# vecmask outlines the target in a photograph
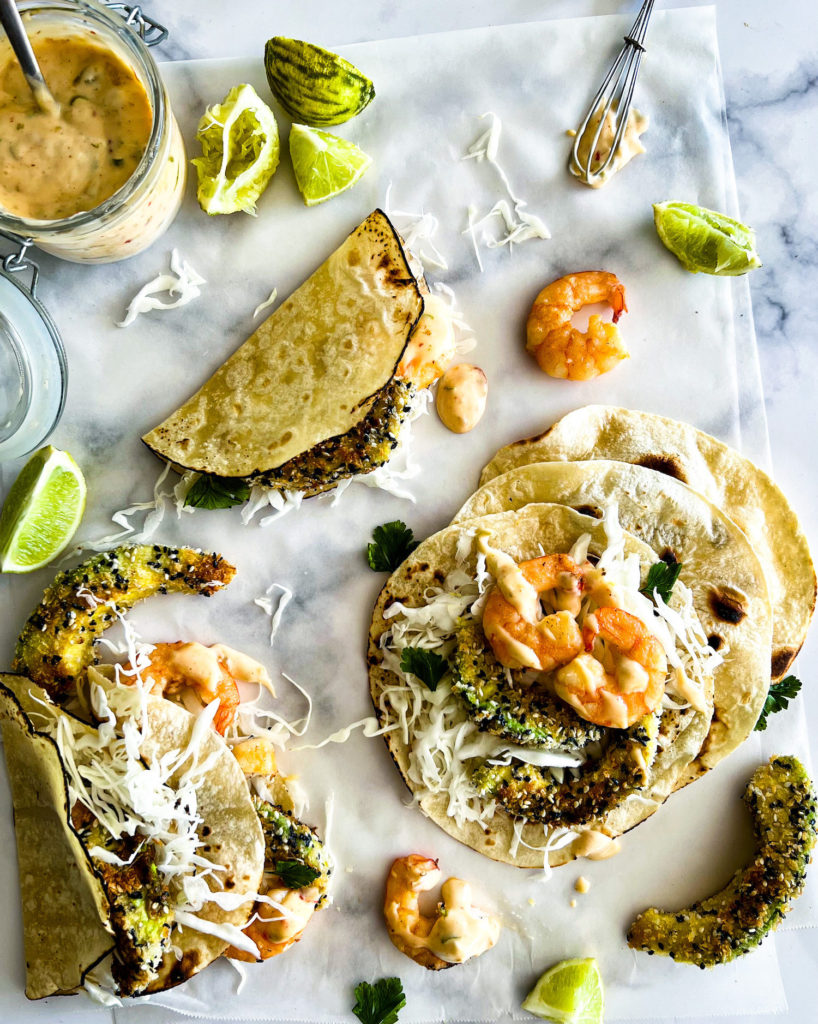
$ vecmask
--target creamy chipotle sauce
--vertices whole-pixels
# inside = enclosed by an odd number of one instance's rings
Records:
[[[45,80],[60,109],[46,113],[36,101],[7,42],[0,47],[0,204],[7,212],[26,219],[57,220],[96,207],[125,184],[139,164],[151,134],[153,115],[147,92],[132,69],[114,53],[81,36],[33,36],[31,42]]]

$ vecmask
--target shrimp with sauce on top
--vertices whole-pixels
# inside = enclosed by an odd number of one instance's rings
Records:
[[[552,377],[579,381],[588,380],[608,372],[622,360],[629,357],[616,324],[623,312],[627,312],[624,287],[612,273],[601,271],[588,271],[568,275],[553,282],[541,290],[534,302],[528,318],[526,348],[536,359],[541,369]],[[613,311],[613,323],[605,322],[599,314],[591,315],[586,334],[571,324],[571,317],[585,306],[600,302],[608,303]]]
[[[620,608],[601,607],[587,618],[582,631],[586,650],[557,671],[554,684],[556,694],[576,710],[581,717],[595,724],[616,729],[626,729],[658,708],[664,693],[667,670],[667,659],[661,643],[638,617]]]
[[[501,928],[499,921],[471,903],[471,890],[469,884],[457,878],[448,878],[441,887],[441,900],[433,917],[422,914],[419,907],[419,895],[437,886],[442,875],[435,860],[415,854],[395,859],[387,876],[384,912],[389,938],[400,951],[420,965],[431,970],[441,970],[480,955],[496,944]]]

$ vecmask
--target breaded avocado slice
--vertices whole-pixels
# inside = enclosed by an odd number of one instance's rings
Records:
[[[736,873],[722,891],[675,913],[651,908],[639,915],[628,930],[628,943],[632,948],[668,956],[679,962],[694,964],[704,968],[728,962],[758,946],[766,935],[775,928],[788,911],[791,902],[803,890],[806,868],[816,841],[816,798],[805,770],[796,758],[780,756],[754,771],[743,797],[751,813],[757,848],[754,858]]]
[[[611,742],[600,758],[581,768],[578,779],[569,773],[563,782],[558,782],[549,769],[518,762],[497,766],[484,762],[473,774],[473,782],[482,796],[496,798],[499,804],[511,815],[549,824],[569,826],[586,823],[605,814],[643,786],[647,771],[655,758],[657,749],[658,719],[655,713],[642,718],[627,730],[610,730]]]
[[[575,751],[603,737],[604,729],[584,720],[568,705],[540,687],[514,687],[508,683],[506,671],[494,655],[480,627],[470,621],[459,626],[456,635],[456,645],[452,659],[453,680],[452,691],[461,697],[470,716],[482,731],[501,737],[520,745],[545,750],[558,749]]]
[[[253,800],[265,838],[265,873],[278,876],[287,888],[315,887],[321,894],[316,907],[320,907],[326,902],[328,885],[331,872],[331,861],[321,841],[313,829],[301,822],[287,810],[254,796]]]
[[[122,546],[97,555],[58,576],[46,590],[41,602],[29,617],[17,641],[12,670],[23,674],[45,689],[57,704],[75,695],[77,681],[94,660],[94,645],[104,631],[136,603],[157,593],[184,592],[209,596],[229,583],[236,570],[218,554],[158,545]]]

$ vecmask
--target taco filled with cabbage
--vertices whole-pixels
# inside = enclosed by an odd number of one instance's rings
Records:
[[[678,580],[669,588],[661,586],[666,565],[649,546],[621,528],[614,503],[607,503],[599,520],[559,504],[536,504],[454,524],[422,543],[390,578],[380,594],[373,617],[369,650],[371,695],[392,756],[421,809],[450,835],[492,858],[522,867],[562,864],[593,847],[599,856],[616,838],[651,814],[686,778],[709,733],[720,676],[733,665],[752,669],[754,655],[732,650],[729,662],[709,644],[690,587]],[[770,635],[769,606],[762,588],[755,612],[755,626]]]
[[[300,938],[315,911],[326,904],[331,862],[316,832],[295,817],[293,800],[277,767],[274,742],[253,710],[260,688],[273,689],[264,666],[222,643],[207,647],[194,641],[143,645],[124,620],[125,645],[107,645],[128,660],[101,666],[96,660],[103,632],[137,601],[168,589],[207,596],[230,581],[235,569],[220,556],[190,549],[153,545],[115,548],[58,575],[32,613],[18,639],[14,667],[21,674],[0,676],[0,718],[14,806],[27,970],[26,991],[31,999],[85,989],[103,1001],[159,991],[181,983],[221,955],[257,961],[282,953]],[[243,705],[252,684],[252,702]]]
[[[454,354],[454,333],[446,303],[429,293],[422,276],[404,250],[400,237],[382,210],[375,210],[187,401],[142,438],[150,449],[180,470],[192,470],[209,478],[307,496],[335,487],[342,480],[383,467],[397,448],[402,430],[417,410],[416,395],[442,373]]]

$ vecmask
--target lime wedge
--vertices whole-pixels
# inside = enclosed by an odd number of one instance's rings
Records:
[[[307,206],[312,206],[325,201],[348,189],[358,181],[372,162],[371,158],[353,143],[332,134],[299,124],[292,124],[289,140],[290,152],[297,185]]]
[[[232,88],[221,103],[208,107],[199,124],[197,132],[203,155],[191,161],[197,167],[198,181],[197,198],[202,209],[210,215],[232,213],[242,211],[255,215],[255,204],[269,183],[279,163],[280,151],[278,128],[274,115],[250,85],[242,84]]]
[[[699,272],[720,276],[739,276],[762,265],[755,247],[755,232],[747,226],[723,214],[695,205],[677,202],[667,202],[653,205],[656,230],[662,242],[679,260],[686,269],[694,273]]]
[[[69,454],[48,445],[36,452],[24,466],[11,488],[0,513],[0,571],[15,573],[29,572],[47,565],[66,547],[76,531],[85,509],[86,487],[82,472]]]
[[[522,1004],[522,1008],[539,1017],[562,1024],[602,1024],[604,1007],[603,988],[596,958],[565,960],[552,967],[542,975]]]
[[[374,97],[375,93],[372,82],[352,64],[335,53],[304,41],[281,37],[274,37],[266,42],[264,62],[270,89],[286,113],[295,120],[314,126],[329,126],[345,122],[362,111]]]

